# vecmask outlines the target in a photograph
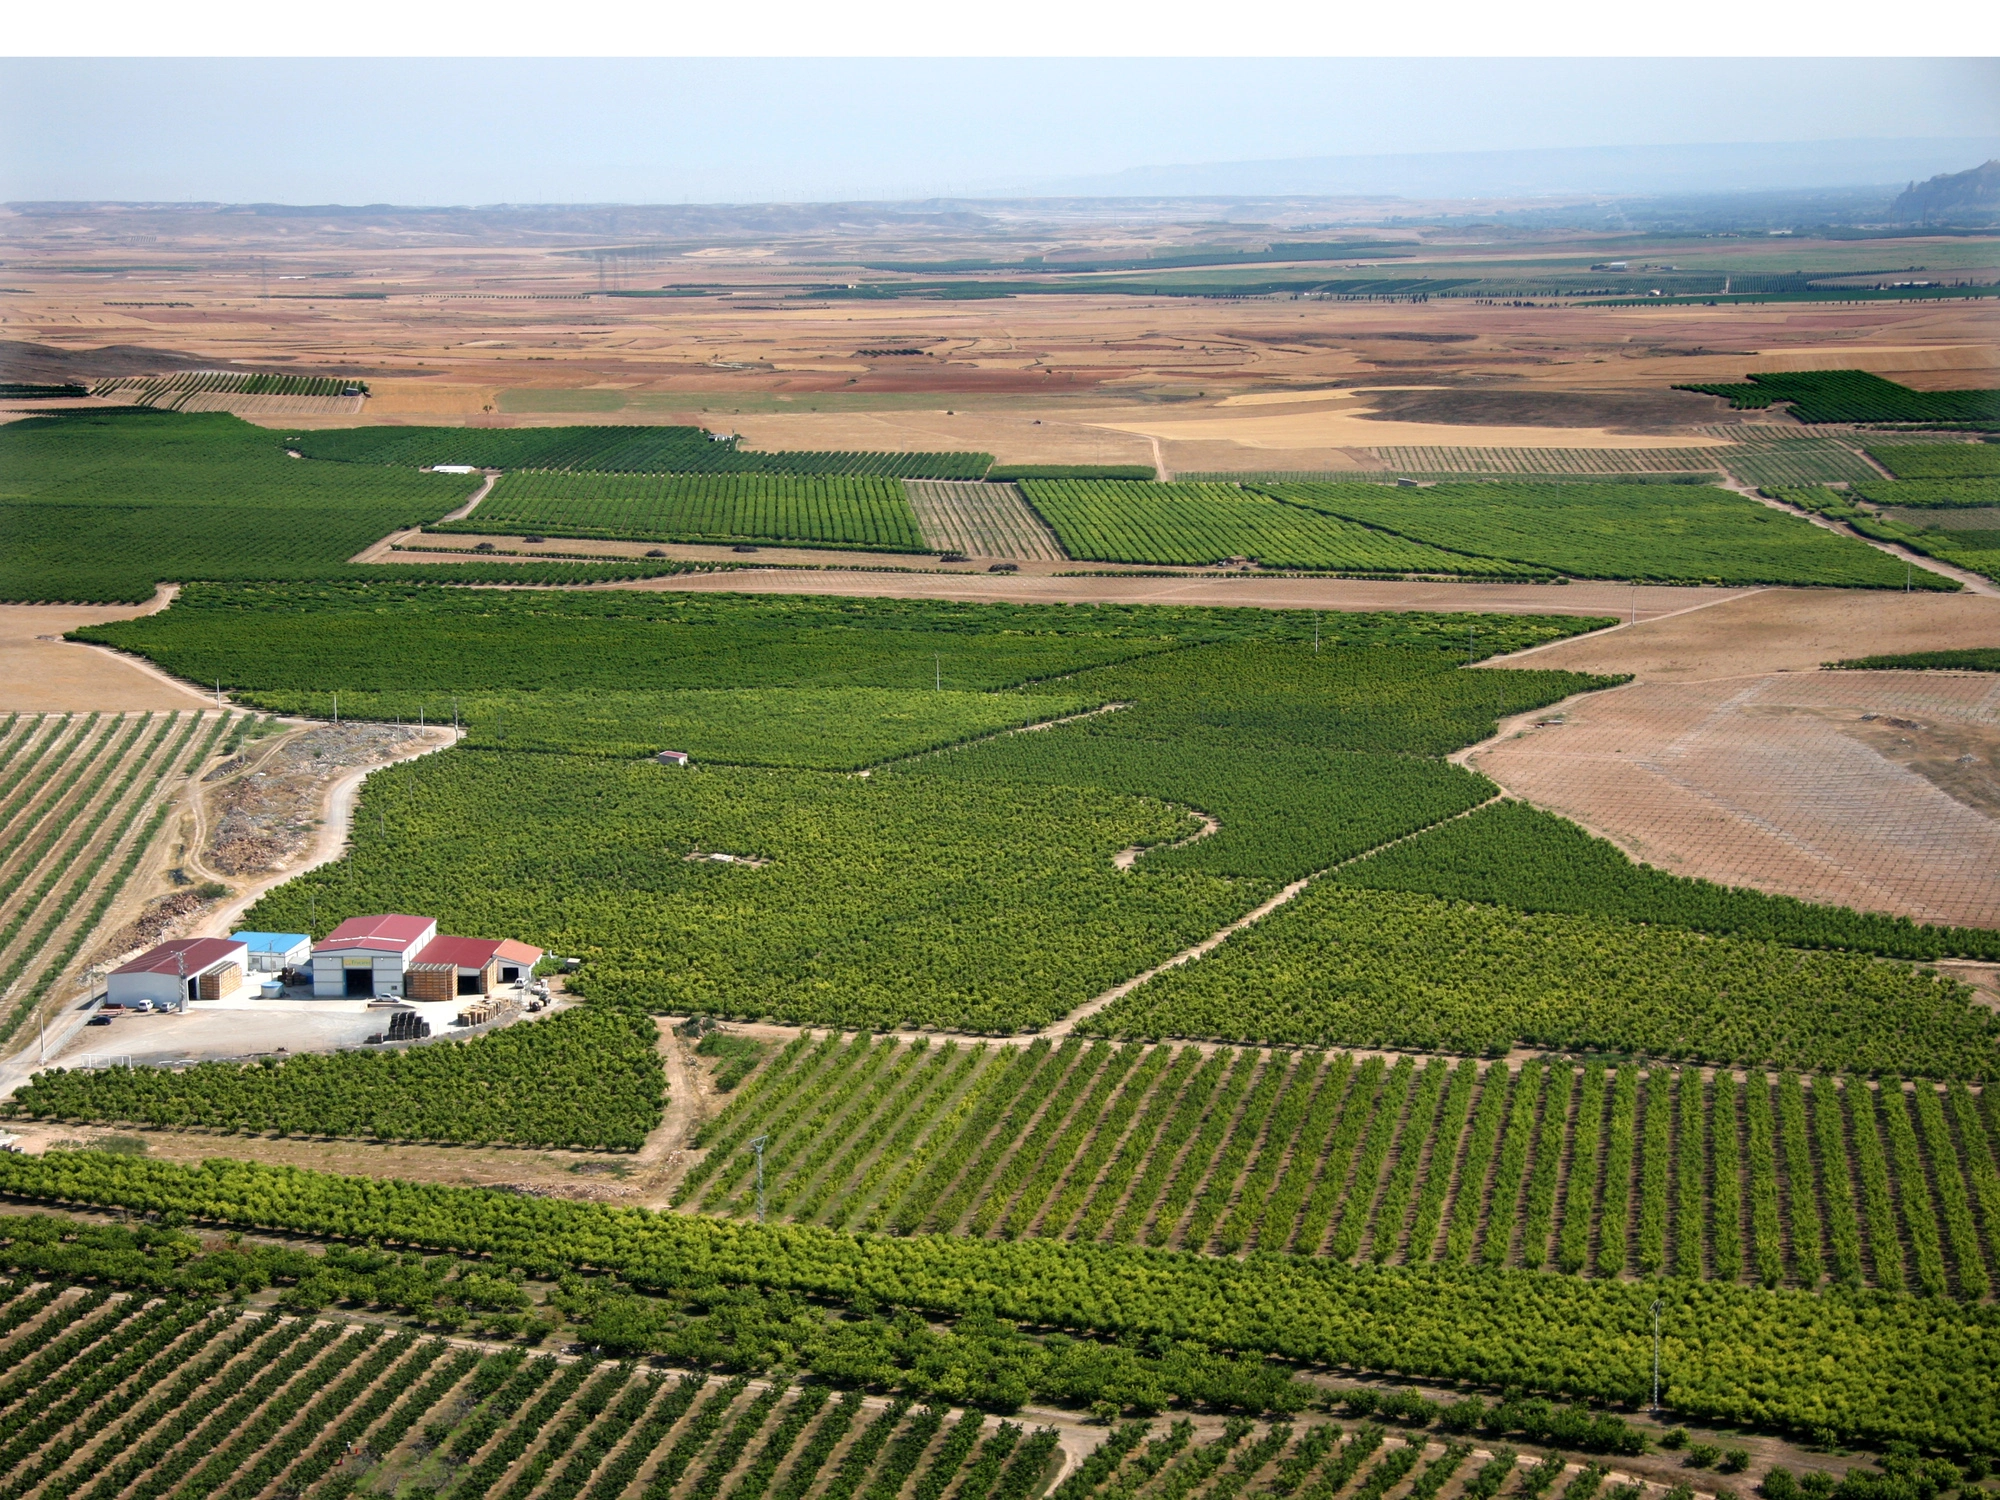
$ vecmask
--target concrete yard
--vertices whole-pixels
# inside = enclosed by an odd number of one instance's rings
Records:
[[[394,1010],[368,1009],[365,1001],[286,999],[198,1002],[185,1014],[117,1014],[109,1026],[85,1026],[50,1059],[50,1066],[76,1066],[87,1056],[127,1061],[136,1066],[244,1058],[278,1053],[323,1052],[363,1046],[368,1036],[387,1031]],[[452,1021],[469,1000],[463,998],[450,1001],[413,1004],[409,1006],[431,1024],[434,1038],[450,1035],[473,1035],[490,1028],[452,1027]]]

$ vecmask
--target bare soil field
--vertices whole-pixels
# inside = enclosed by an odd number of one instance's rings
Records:
[[[449,742],[449,733],[394,724],[351,723],[311,725],[286,735],[266,751],[239,756],[220,765],[205,778],[202,814],[204,836],[197,857],[206,870],[232,880],[287,871],[314,846],[330,786],[340,781]]]
[[[1069,561],[1051,529],[1027,504],[1019,490],[1012,484],[906,481],[905,488],[928,543],[972,556],[1058,564]]]
[[[1720,439],[1692,437],[1673,428],[1652,437],[1581,424],[1591,413],[1587,407],[1572,414],[1573,425],[1485,425],[1380,419],[1374,406],[1316,407],[1286,411],[1282,414],[1131,418],[1103,425],[1165,440],[1170,463],[1177,469],[1199,468],[1181,444],[1226,444],[1240,448],[1304,454],[1374,445],[1413,446],[1481,445],[1553,448],[1674,448],[1721,445]],[[1538,398],[1533,405],[1541,411],[1556,415],[1565,403],[1561,396]],[[1262,467],[1271,460],[1245,454],[1234,467]]]
[[[985,450],[1005,461],[1152,462],[1157,439],[1170,469],[1376,469],[1376,446],[1682,447],[1723,440],[1692,429],[1765,418],[1671,386],[1779,369],[1864,368],[1929,389],[2000,382],[2000,307],[1990,301],[1603,307],[1454,295],[1413,302],[1311,299],[1253,291],[1259,278],[1534,276],[1620,250],[1558,233],[1479,243],[1439,232],[1387,231],[1410,251],[1345,268],[1320,262],[1218,269],[1206,296],[1103,291],[1086,275],[1075,294],[861,300],[826,293],[890,279],[884,263],[1050,252],[1050,274],[1068,259],[1214,241],[1215,227],[1166,207],[1137,210],[1129,221],[1053,208],[1020,213],[728,225],[711,213],[691,238],[621,250],[623,230],[464,234],[413,221],[355,240],[351,230],[300,223],[275,238],[267,226],[130,210],[0,214],[0,243],[20,252],[3,363],[20,378],[88,378],[182,368],[260,368],[366,379],[371,393],[357,414],[237,410],[277,428],[402,421],[510,425],[691,422],[739,432],[755,447]],[[1920,261],[1938,272],[1984,277],[1999,258],[1991,241],[1691,240],[1670,251],[1681,272],[1768,271],[1803,266],[1837,275]],[[1353,397],[1246,409],[1233,398],[1341,392]],[[276,297],[263,275],[293,278]]]
[[[1763,590],[1702,610],[1553,644],[1495,663],[1635,675],[1631,686],[1581,697],[1505,726],[1500,737],[1462,758],[1516,795],[1568,817],[1646,861],[1675,873],[1927,921],[2000,926],[2000,679],[1990,674],[1818,671],[1823,661],[1930,650],[2000,639],[2000,600],[1965,595],[1844,593],[1812,590]],[[1981,969],[1961,976],[1992,989],[1991,976]]]
[[[365,410],[365,398],[357,396],[253,395],[224,392],[203,392],[189,397],[175,409],[186,411],[222,411],[271,425],[281,425],[300,417],[357,417]]]
[[[2000,681],[1985,675],[1840,672],[1683,683],[1643,683],[1569,701],[1558,724],[1523,730],[1469,760],[1511,792],[1609,837],[1634,857],[1671,872],[1930,922],[1989,927],[2000,925],[2000,828],[1992,767],[2000,749]]]
[[[61,640],[65,632],[87,625],[134,618],[166,608],[174,591],[163,589],[150,604],[136,606],[0,605],[0,712],[167,711],[213,706],[213,699],[131,657],[100,648]]]
[[[1761,589],[1736,592],[1711,609],[1666,620],[1642,620],[1638,628],[1569,639],[1490,663],[1602,673],[1632,673],[1642,681],[1688,682],[1787,672],[1813,672],[1827,661],[1965,647],[2000,642],[2000,599],[1960,594],[1804,589]],[[1615,595],[1618,585],[1571,585],[1603,588]]]

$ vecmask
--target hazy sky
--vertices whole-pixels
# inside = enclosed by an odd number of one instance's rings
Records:
[[[10,60],[0,61],[0,198],[336,203],[656,202],[902,197],[1001,189],[1139,166],[1375,153],[2000,134],[2000,60],[907,60]]]

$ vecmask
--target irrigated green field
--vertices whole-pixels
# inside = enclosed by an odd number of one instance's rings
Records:
[[[1160,975],[1084,1023],[1109,1032],[1493,1053],[1521,1044],[1717,1062],[1974,1078],[2000,1074],[1994,1022],[1952,982],[1882,958],[1991,952],[1988,934],[1944,932],[1668,880],[1556,823],[1495,811],[1453,824],[1497,789],[1443,759],[1507,716],[1610,681],[1560,672],[1463,670],[1467,652],[1511,650],[1579,627],[1530,617],[1345,616],[1323,623],[1268,612],[992,606],[613,594],[552,596],[404,589],[193,589],[173,611],[89,632],[273,707],[316,708],[341,684],[348,713],[441,717],[455,695],[474,744],[374,776],[348,859],[277,888],[245,919],[268,930],[324,929],[352,912],[420,909],[463,931],[505,931],[587,962],[574,985],[600,1002],[854,1027],[922,1024],[992,1032],[1046,1025],[1239,918],[1287,886],[1428,828],[1411,843],[1317,885],[1198,963]],[[696,751],[692,771],[636,759],[655,747]],[[559,671],[573,684],[553,695],[530,687]],[[1008,728],[1060,717],[1070,722],[1026,734]]]
[[[432,523],[468,498],[480,476],[429,474],[409,469],[318,463],[288,458],[270,433],[228,415],[137,414],[32,418],[0,426],[0,601],[143,602],[160,582],[435,576],[435,569],[350,565],[349,558],[397,529]],[[467,564],[454,581],[575,582],[678,572],[685,564],[591,564],[535,562],[525,565]]]
[[[1817,584],[1851,587],[1904,588],[1904,570],[1898,561],[1854,539],[1840,537],[1738,495],[1708,486],[1574,483],[1551,485],[1440,485],[1422,490],[1358,484],[1276,485],[1268,493],[1298,507],[1346,519],[1467,555],[1497,558],[1580,577],[1696,582]],[[1932,574],[1921,587],[1950,588],[1952,584]]]
[[[1855,370],[1750,374],[1746,384],[1687,384],[1675,388],[1726,397],[1737,409],[1764,409],[1785,402],[1795,418],[1804,423],[1905,423],[1984,430],[2000,424],[2000,390],[1919,391],[1871,373]]]
[[[1362,574],[1436,574],[1478,576],[1530,576],[1541,570],[1509,562],[1463,556],[1305,509],[1283,505],[1257,492],[1223,484],[1169,484],[1099,480],[1025,480],[1019,487],[1074,559],[1112,562],[1205,565],[1240,556],[1267,566]]]
[[[1848,486],[1853,493],[1882,506],[1950,509],[2000,506],[2000,476],[1929,478],[1890,481],[1873,478]]]
[[[1228,1258],[1124,1246],[935,1235],[857,1237],[812,1226],[736,1224],[608,1206],[213,1161],[192,1169],[83,1151],[0,1156],[0,1188],[16,1196],[199,1215],[210,1224],[403,1244],[470,1260],[501,1297],[511,1269],[549,1279],[583,1263],[644,1295],[631,1298],[609,1280],[578,1277],[562,1299],[587,1314],[588,1342],[664,1350],[707,1366],[765,1369],[800,1357],[837,1383],[966,1390],[1009,1404],[1035,1395],[1156,1410],[1175,1398],[1255,1410],[1299,1402],[1288,1371],[1262,1357],[1639,1407],[1649,1397],[1657,1316],[1662,1398],[1674,1414],[1699,1421],[1986,1451],[2000,1445],[2000,1382],[1990,1357],[1991,1307],[1866,1290],[1741,1287],[1678,1276],[1644,1281],[1571,1277],[1508,1268],[1363,1266],[1299,1257]],[[170,1278],[174,1252],[145,1256],[13,1254],[19,1260],[158,1285]],[[187,1374],[114,1431],[138,1433],[186,1404],[214,1371]],[[1631,1451],[1646,1440],[1606,1413],[1566,1446]],[[434,1435],[475,1463],[512,1408],[488,1406],[476,1439]],[[1048,1362],[1033,1364],[1010,1323],[1086,1336],[1039,1344]],[[282,1344],[337,1335],[304,1321],[268,1329]],[[164,1458],[187,1424],[117,1480],[122,1488]],[[287,1277],[317,1282],[316,1258],[293,1251]],[[254,1410],[261,1394],[218,1422],[220,1442]],[[808,1299],[845,1305],[850,1322],[833,1327]],[[175,1478],[226,1449],[196,1443]],[[221,1386],[195,1415],[197,1424],[243,1387]],[[523,1399],[555,1371],[542,1367],[524,1380]],[[398,1300],[394,1284],[346,1294]],[[459,1268],[427,1261],[425,1282]],[[128,1444],[114,1438],[98,1449],[115,1460]],[[216,1267],[241,1284],[242,1259]],[[522,1453],[547,1417],[521,1431]],[[885,1304],[922,1316],[883,1318]]]
[[[900,480],[740,475],[630,474],[528,472],[504,475],[470,518],[428,528],[434,531],[522,534],[649,541],[790,541],[808,545],[919,552],[926,546]]]
[[[1869,456],[1900,480],[1939,479],[2000,476],[2000,444],[1982,443],[1874,443],[1868,449]]]
[[[705,1154],[683,1180],[676,1202],[709,1213],[755,1217],[756,1163],[745,1142],[763,1137],[767,1213],[841,1228],[1165,1246],[1222,1254],[1267,1251],[1364,1263],[1519,1266],[1606,1277],[1665,1274],[1772,1285],[1868,1284],[1978,1300],[1988,1294],[1996,1246],[1969,1206],[2000,1207],[1985,1100],[1962,1086],[1819,1077],[1535,1059],[1519,1067],[1460,1060],[1067,1040],[1019,1048],[804,1035],[775,1055],[696,1137]]]
[[[660,1121],[664,1084],[653,1025],[629,1012],[582,1009],[468,1040],[393,1052],[346,1050],[331,1056],[307,1054],[256,1065],[214,1061],[175,1071],[120,1065],[86,1073],[60,1069],[36,1075],[5,1107],[17,1116],[51,1119],[107,1119],[157,1127],[200,1125],[248,1132],[551,1147],[637,1149]]]

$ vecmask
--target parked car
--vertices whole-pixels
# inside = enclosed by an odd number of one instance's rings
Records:
[[[91,1017],[86,1024],[90,1026],[109,1026],[112,1022],[113,1016],[100,1013]]]

